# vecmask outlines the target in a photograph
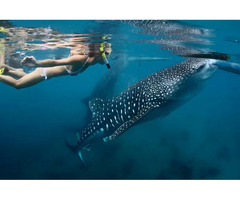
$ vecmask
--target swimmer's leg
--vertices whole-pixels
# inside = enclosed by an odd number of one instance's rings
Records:
[[[36,68],[36,70],[30,73],[25,75],[21,78],[17,80],[14,78],[10,76],[6,75],[0,75],[0,82],[2,82],[15,88],[18,89],[29,87],[34,85],[44,80],[46,79],[44,78],[50,79],[50,78],[59,76],[66,75],[68,74],[63,66],[55,66],[57,67],[43,68]]]
[[[19,78],[20,78],[26,75],[27,73],[24,72],[23,69],[17,69],[9,66],[5,64],[2,64],[0,67],[1,68],[6,68],[7,70],[7,72],[3,74],[13,76],[15,76]]]
[[[30,73],[25,75],[21,78],[17,80],[14,78],[10,76],[6,75],[0,75],[0,81],[4,83],[17,89],[19,89],[32,86],[44,80],[44,77],[40,75],[42,74],[42,68],[37,68],[36,70]]]
[[[23,71],[19,70],[9,70],[8,73],[10,76],[15,76],[19,78],[23,77],[24,76],[28,74]]]

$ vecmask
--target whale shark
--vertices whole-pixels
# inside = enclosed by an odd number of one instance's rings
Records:
[[[193,48],[186,44],[195,42],[207,45],[211,43],[206,37],[210,37],[212,34],[211,30],[193,27],[172,21],[146,20],[125,20],[121,22],[140,29],[132,30],[149,35],[167,35],[167,37],[160,38],[148,41],[144,40],[141,42],[159,44],[162,49],[170,51],[173,54],[178,55],[186,59],[182,62],[154,73],[132,85],[118,95],[113,97],[111,96],[115,87],[116,79],[117,75],[122,67],[121,61],[126,67],[128,62],[135,61],[168,60],[164,57],[128,57],[122,58],[120,63],[116,64],[120,67],[113,74],[107,75],[108,79],[102,78],[103,84],[97,84],[96,88],[91,95],[91,97],[99,97],[89,100],[90,116],[90,122],[86,123],[81,131],[76,132],[77,142],[73,145],[67,144],[79,157],[84,163],[82,155],[82,150],[90,150],[91,145],[95,142],[102,139],[106,142],[113,140],[128,130],[132,126],[158,118],[163,118],[185,103],[201,91],[206,81],[219,69],[235,73],[240,74],[240,69],[239,64],[230,64],[226,61],[216,60],[224,58],[223,54],[218,54],[200,49]],[[107,84],[110,90],[100,86],[105,85],[106,82],[112,84]],[[228,56],[223,60],[229,60]]]
[[[165,117],[196,95],[203,87],[205,82],[216,72],[218,68],[221,69],[239,74],[240,70],[240,65],[236,63],[230,64],[226,61],[204,58],[188,58],[182,62],[172,66],[165,68],[150,75],[141,80],[129,87],[118,95],[108,99],[96,98],[89,101],[89,105],[92,115],[92,119],[82,131],[76,133],[77,139],[77,143],[74,145],[67,144],[73,151],[77,153],[81,160],[84,162],[81,154],[83,149],[90,150],[91,144],[101,139],[106,142],[110,141],[118,137],[125,132],[131,127],[141,122],[145,122],[157,118]]]

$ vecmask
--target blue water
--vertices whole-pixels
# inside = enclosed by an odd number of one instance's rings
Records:
[[[218,52],[230,55],[230,61],[240,63],[240,28],[240,21],[177,21],[171,22],[182,30],[205,30],[200,33],[188,33],[180,34],[173,31],[166,31],[168,27],[164,27],[165,31],[159,32],[158,24],[146,27],[134,25],[130,22],[114,21],[70,21],[14,20],[9,22],[16,28],[49,28],[62,34],[70,35],[74,33],[100,35],[106,34],[110,36],[113,51],[109,60],[112,66],[110,70],[100,65],[93,66],[77,76],[67,76],[54,78],[25,89],[17,90],[1,83],[0,84],[1,95],[0,102],[0,179],[240,179],[240,173],[240,130],[239,118],[240,114],[240,76],[219,70],[198,95],[181,107],[163,119],[156,119],[146,123],[133,126],[120,137],[108,143],[99,142],[95,144],[90,152],[82,152],[88,167],[85,168],[75,154],[66,147],[65,140],[76,131],[83,128],[90,115],[90,111],[84,102],[85,99],[97,97],[110,97],[118,94],[129,86],[154,72],[182,61],[185,59],[162,44],[157,44],[155,40],[173,37],[192,36],[194,40],[184,42],[184,47],[193,50],[201,50],[205,52]],[[22,44],[14,48],[21,56],[32,55],[39,59],[49,59],[57,56],[68,57],[70,48],[37,49],[33,50],[24,49]],[[41,42],[35,38],[30,40],[23,40],[23,44],[36,44]],[[113,80],[107,81],[114,67],[119,69]],[[23,35],[13,42],[18,45]],[[198,42],[199,37],[205,41]]]

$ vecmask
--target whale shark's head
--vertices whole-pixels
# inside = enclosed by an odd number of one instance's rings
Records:
[[[215,65],[216,61],[215,59],[203,59],[203,61],[198,63],[197,64],[192,66],[193,73],[193,77],[197,80],[199,81],[202,80],[206,80],[212,76],[214,72],[219,68]]]

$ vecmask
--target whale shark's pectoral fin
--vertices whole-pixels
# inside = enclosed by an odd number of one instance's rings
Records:
[[[126,131],[126,130],[134,124],[139,120],[144,117],[147,113],[151,111],[154,107],[148,107],[143,110],[137,115],[133,117],[129,120],[124,123],[111,135],[104,138],[103,137],[104,142],[107,142],[116,138]]]

